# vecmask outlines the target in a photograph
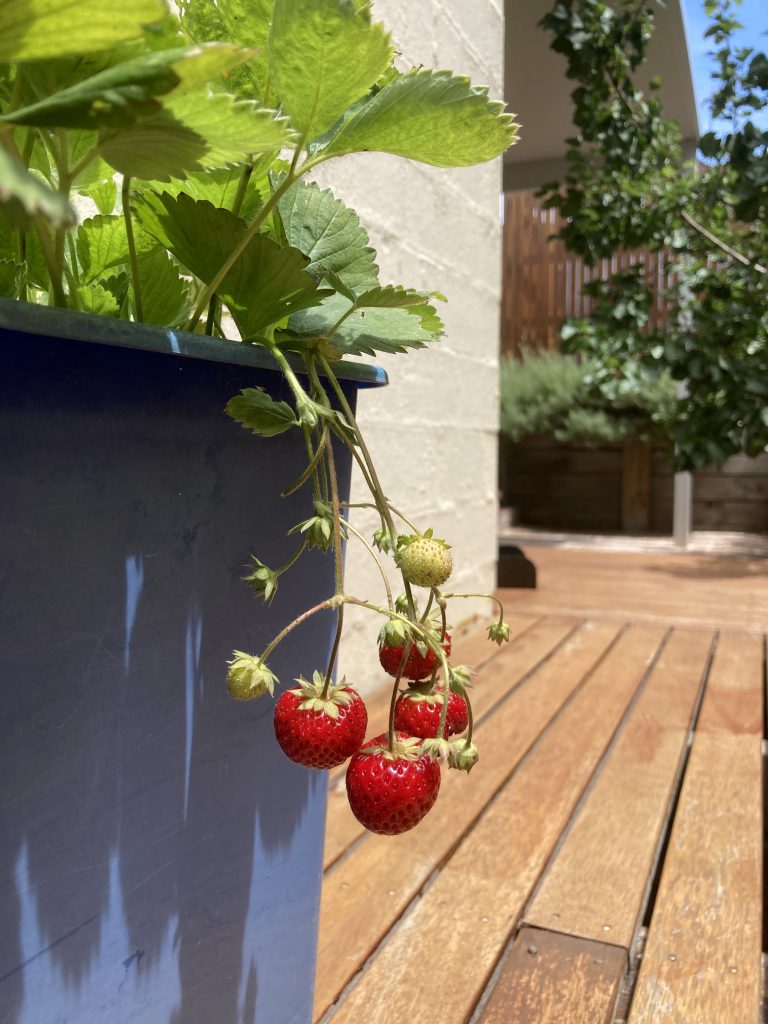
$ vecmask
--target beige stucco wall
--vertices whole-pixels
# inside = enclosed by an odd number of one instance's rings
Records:
[[[498,322],[500,297],[500,221],[501,162],[445,171],[378,154],[351,156],[328,165],[319,179],[357,210],[377,252],[382,281],[444,292],[450,302],[439,307],[446,324],[446,337],[430,348],[377,360],[391,377],[388,389],[360,393],[360,421],[389,499],[423,529],[429,526],[453,545],[455,570],[450,589],[486,592],[494,588],[496,555]],[[405,67],[418,64],[468,75],[475,84],[489,85],[493,98],[502,98],[503,13],[500,0],[376,0],[373,15],[391,30]],[[381,620],[367,612],[349,608],[339,667],[355,685],[366,690],[382,679],[374,644]],[[380,576],[365,550],[353,540],[348,551],[347,591],[371,600],[384,601]],[[454,624],[490,610],[487,601],[455,601],[450,619]],[[351,521],[369,536],[378,524],[374,514],[356,510]],[[353,482],[353,501],[366,500],[360,479]]]

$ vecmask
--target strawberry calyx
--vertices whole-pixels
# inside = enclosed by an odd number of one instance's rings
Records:
[[[421,753],[427,755],[443,764],[448,763],[451,753],[451,746],[447,740],[443,738],[434,737],[426,738],[421,741]]]
[[[444,696],[442,692],[429,688],[429,684],[418,686],[412,686],[400,691],[403,698],[415,702],[424,702],[431,705],[437,704],[442,705],[444,700]]]
[[[463,696],[467,688],[471,687],[471,678],[474,672],[469,666],[463,665],[454,666],[450,664],[448,682],[451,690],[456,693]]]
[[[382,757],[388,760],[405,760],[413,762],[418,761],[424,754],[421,739],[396,732],[392,742],[392,750],[389,746],[386,734],[377,737],[363,746],[361,753],[369,755]]]
[[[302,701],[298,705],[298,710],[320,712],[335,720],[339,718],[339,707],[348,705],[358,697],[347,687],[346,679],[342,679],[340,683],[329,686],[324,697],[325,680],[321,672],[315,671],[311,682],[300,676],[296,681],[298,685],[289,691]]]
[[[448,764],[450,768],[461,770],[469,773],[479,759],[478,747],[472,742],[465,739],[458,739],[450,742],[449,745]]]
[[[231,698],[238,700],[249,700],[257,698],[267,692],[272,696],[277,678],[259,657],[235,650],[233,654],[233,658],[228,661],[229,668],[227,676],[227,685]]]

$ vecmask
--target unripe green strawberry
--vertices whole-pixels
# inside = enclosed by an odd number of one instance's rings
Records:
[[[230,667],[227,676],[227,685],[231,698],[238,700],[251,700],[257,698],[267,692],[273,695],[276,677],[258,657],[239,651],[234,651],[234,656],[228,663]]]
[[[405,577],[412,585],[425,587],[440,587],[449,577],[452,570],[452,558],[449,547],[445,542],[432,537],[431,531],[427,531],[422,537],[400,537],[397,562]]]

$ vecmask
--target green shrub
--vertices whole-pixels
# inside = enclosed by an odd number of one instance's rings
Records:
[[[625,366],[607,401],[605,389],[597,387],[595,381],[604,377],[603,368],[591,360],[579,360],[573,356],[558,352],[539,352],[527,351],[520,360],[505,356],[501,366],[501,435],[508,441],[517,442],[534,435],[550,435],[560,441],[593,446],[622,442],[633,437],[648,440],[664,436],[674,409],[675,387],[669,374],[652,375],[643,369]]]

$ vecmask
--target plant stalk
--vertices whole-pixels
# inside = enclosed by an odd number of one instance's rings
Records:
[[[125,224],[129,255],[134,298],[135,315],[137,322],[143,322],[144,315],[138,263],[130,207],[130,192],[131,178],[127,174],[123,179],[121,193],[122,197],[123,215]]]

